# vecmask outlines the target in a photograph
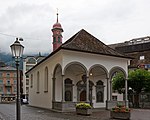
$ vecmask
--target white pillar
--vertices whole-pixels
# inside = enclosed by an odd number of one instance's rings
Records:
[[[64,96],[65,98],[65,92],[64,79],[64,75],[62,75],[62,102],[66,101],[65,100]]]
[[[55,82],[56,78],[52,78],[53,82],[53,96],[52,100],[55,101],[55,93],[56,95],[55,90]]]
[[[128,107],[128,90],[127,79],[125,79],[125,106]]]
[[[87,75],[86,80],[86,102],[89,102],[89,77]]]
[[[105,78],[107,79],[107,101],[109,101],[109,78]]]
[[[112,101],[112,79],[110,79],[110,101]]]

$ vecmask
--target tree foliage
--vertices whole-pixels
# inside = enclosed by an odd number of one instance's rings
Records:
[[[129,87],[132,88],[133,91],[137,93],[135,94],[139,94],[143,89],[146,92],[150,92],[150,72],[146,70],[142,69],[136,69],[138,70],[131,71],[131,70],[129,71],[128,80],[128,89]],[[122,89],[125,88],[125,78],[123,74],[124,73],[117,73],[113,78],[113,89],[118,91],[119,93],[123,93],[124,90]]]
[[[128,80],[128,88],[131,88],[130,92],[134,94],[131,94],[134,96],[134,100],[130,102],[133,102],[133,106],[135,107],[139,107],[139,95],[142,91],[145,92],[150,92],[150,72],[146,70],[142,69],[138,69],[133,71],[129,71]],[[125,79],[122,73],[117,73],[115,77],[113,79],[113,89],[119,91],[117,92],[122,93],[124,92],[123,88],[125,88]]]
[[[132,90],[134,90],[138,95],[142,90],[148,92],[146,91],[150,91],[150,72],[146,71],[148,70],[140,69],[138,69],[134,71],[129,71],[129,74],[128,79],[129,77],[128,82],[128,86],[132,88]]]
[[[124,92],[123,88],[125,88],[125,78],[123,74],[123,73],[120,72],[118,73],[114,76],[112,80],[112,86],[113,84],[112,88],[113,86],[113,90],[117,90],[119,93],[123,93]]]

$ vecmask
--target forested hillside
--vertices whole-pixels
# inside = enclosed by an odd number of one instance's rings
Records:
[[[9,54],[4,52],[0,52],[0,61],[4,62],[6,65],[10,65],[15,67],[15,62],[13,58],[12,59],[12,54]],[[22,57],[31,56],[37,56],[40,54],[33,54],[35,55],[31,54],[33,55],[25,55]],[[20,67],[21,69],[22,67],[22,60],[21,58]],[[43,56],[47,56],[49,54],[45,53],[44,52]]]
[[[3,61],[4,62],[8,65],[14,64],[13,63],[12,55],[7,53],[1,52],[0,55],[0,61]]]

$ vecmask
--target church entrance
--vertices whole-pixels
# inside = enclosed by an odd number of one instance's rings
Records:
[[[82,101],[86,102],[86,83],[82,81],[79,81],[77,84],[77,99],[78,101]],[[93,85],[94,85],[92,81],[89,81],[89,101],[92,106],[92,95]]]
[[[84,89],[80,94],[80,101],[86,101],[86,91]]]

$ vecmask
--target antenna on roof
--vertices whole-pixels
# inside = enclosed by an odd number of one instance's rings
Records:
[[[57,9],[57,24],[58,22],[58,7]]]

